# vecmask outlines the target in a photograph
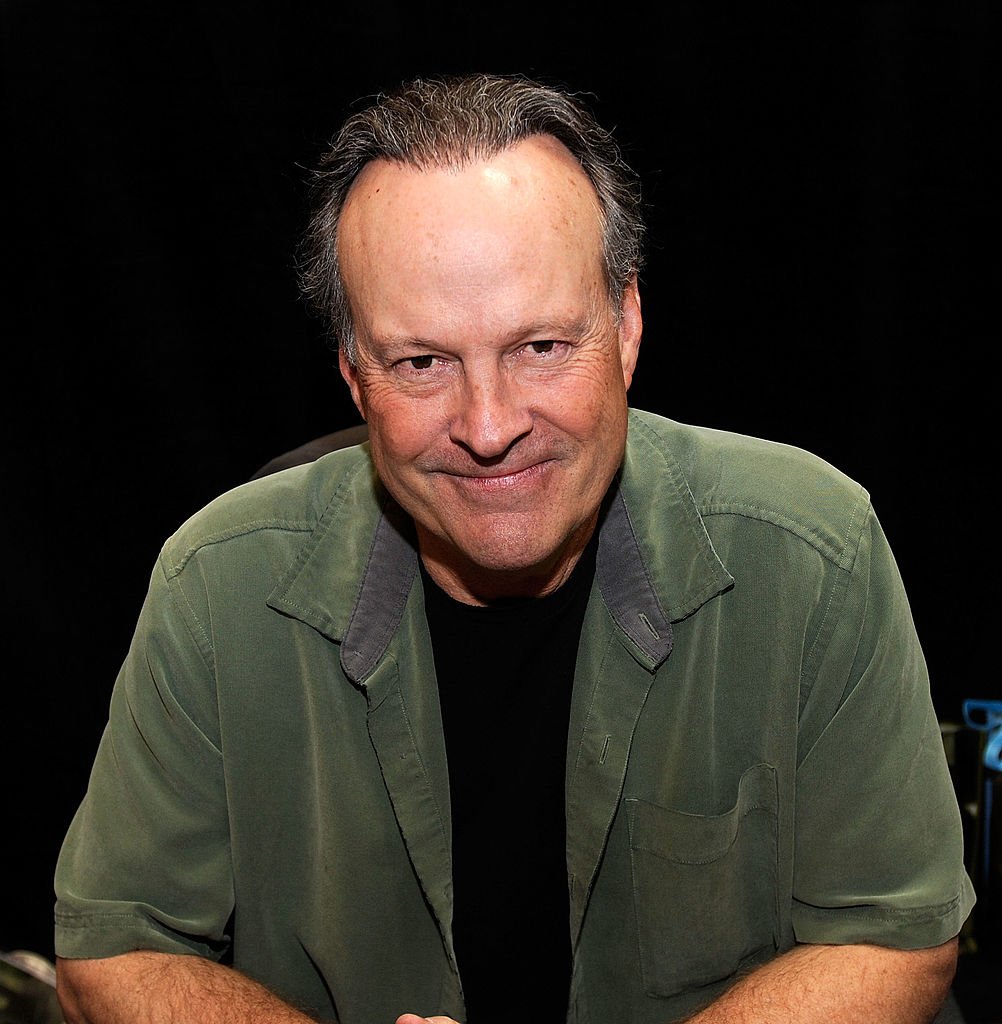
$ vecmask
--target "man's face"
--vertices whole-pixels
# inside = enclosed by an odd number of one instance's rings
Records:
[[[636,283],[627,288],[619,311],[611,306],[602,269],[599,205],[590,182],[565,148],[550,137],[534,137],[485,162],[475,162],[460,170],[416,169],[381,160],[368,164],[353,186],[339,227],[339,255],[355,324],[358,357],[354,367],[342,356],[340,367],[360,411],[369,424],[372,455],[382,482],[416,523],[422,558],[433,578],[455,597],[475,604],[506,595],[547,593],[564,582],[594,527],[601,501],[622,459],[626,433],[627,397],[642,330]]]

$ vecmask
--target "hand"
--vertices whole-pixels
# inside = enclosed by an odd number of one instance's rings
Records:
[[[397,1018],[395,1024],[459,1024],[451,1018],[444,1016],[421,1017],[415,1014],[406,1013]]]

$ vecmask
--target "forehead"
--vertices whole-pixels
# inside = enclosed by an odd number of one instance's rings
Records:
[[[465,250],[473,261],[478,253],[497,256],[499,248],[548,249],[552,256],[563,247],[565,259],[584,250],[589,259],[601,257],[602,219],[599,200],[588,177],[566,147],[550,136],[534,136],[489,158],[472,160],[458,167],[415,167],[380,158],[366,165],[352,186],[338,228],[338,248],[343,267],[359,256],[398,258],[407,263],[409,254],[426,260],[430,252],[454,256]]]

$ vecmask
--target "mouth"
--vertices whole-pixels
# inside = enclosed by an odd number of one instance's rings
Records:
[[[504,467],[478,468],[471,471],[444,471],[462,489],[484,494],[502,493],[530,485],[545,476],[552,464],[552,460],[546,459],[515,470]]]

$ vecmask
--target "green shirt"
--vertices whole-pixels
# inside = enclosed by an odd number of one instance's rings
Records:
[[[710,1001],[740,971],[800,942],[930,946],[957,934],[974,900],[963,868],[960,822],[920,649],[899,575],[865,491],[820,460],[797,449],[632,412],[624,466],[602,517],[596,575],[582,631],[569,724],[566,788],[570,933],[576,958],[569,1000],[571,1021],[668,1021]],[[141,947],[225,959],[319,1019],[388,1024],[402,1011],[465,1017],[451,937],[450,804],[440,713],[411,525],[378,485],[365,445],[238,487],[193,517],[165,544],[120,678],[86,797],[72,824],[57,869],[57,955],[99,958]],[[514,734],[507,757],[532,757]],[[487,693],[484,714],[505,695]]]

